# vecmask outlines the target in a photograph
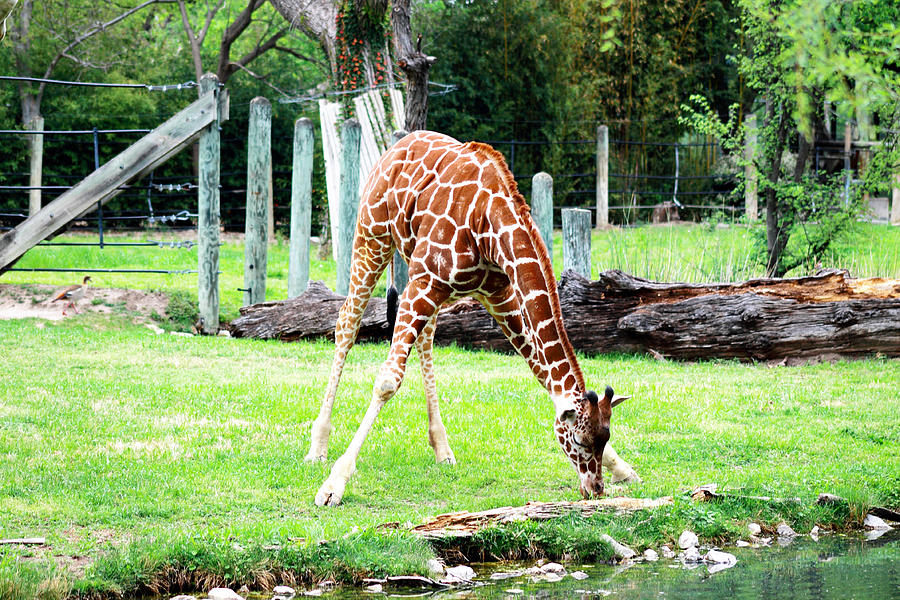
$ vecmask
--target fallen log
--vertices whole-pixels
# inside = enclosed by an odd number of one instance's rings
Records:
[[[479,530],[489,526],[529,520],[547,520],[574,513],[587,517],[599,511],[633,512],[639,510],[652,509],[673,504],[673,498],[670,496],[654,499],[620,497],[570,502],[529,502],[523,506],[499,508],[476,512],[463,511],[439,515],[428,520],[421,525],[411,528],[412,532],[431,539],[470,537]]]
[[[715,357],[761,360],[861,357],[871,355],[900,356],[900,281],[879,278],[854,280],[846,271],[829,271],[807,277],[776,279],[761,278],[733,284],[721,283],[699,284],[661,283],[633,277],[620,271],[605,271],[593,282],[567,270],[559,283],[560,304],[568,333],[574,347],[585,353],[622,352],[647,352],[659,357],[690,359]],[[231,323],[232,336],[287,340],[332,337],[337,313],[344,299],[319,282],[313,282],[303,295],[283,302],[268,302],[242,308],[240,317]],[[479,303],[468,298],[443,308],[438,319],[436,343],[508,352],[512,350],[499,328]],[[373,298],[364,314],[359,337],[361,341],[389,340],[384,299]]]

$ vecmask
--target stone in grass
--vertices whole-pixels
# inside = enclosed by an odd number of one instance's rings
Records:
[[[676,556],[675,552],[666,545],[662,545],[660,549],[662,556],[667,559],[672,559]]]
[[[384,590],[382,584],[373,584],[368,586],[364,588],[366,592],[375,593],[380,593]]]
[[[577,580],[583,580],[588,578],[589,576],[588,574],[582,571],[575,571],[570,574],[571,577]]]
[[[651,548],[647,548],[643,553],[644,560],[651,562],[655,562],[659,560],[659,555],[656,551]]]
[[[893,528],[882,519],[872,514],[867,514],[864,520],[863,524],[865,528],[875,530],[890,530]]]
[[[747,526],[749,533],[754,536],[758,536],[762,530],[760,525],[754,522],[750,522]]]
[[[322,595],[324,591],[320,588],[315,588],[302,593],[304,596],[317,597]]]
[[[789,525],[783,522],[777,526],[776,530],[778,537],[788,538],[792,538],[798,536],[797,532],[792,529]]]
[[[810,532],[809,534],[810,538],[814,541],[818,541],[819,537],[820,530],[818,526],[814,526]]]
[[[624,560],[633,558],[638,555],[634,550],[618,542],[607,534],[602,534],[601,539],[609,544],[617,557]]]
[[[692,547],[696,547],[699,543],[697,535],[689,530],[685,530],[679,537],[678,542],[678,546],[682,549],[687,549]]]
[[[208,600],[243,600],[243,598],[230,588],[212,588],[207,594]]]
[[[438,560],[433,558],[426,561],[426,569],[428,570],[428,574],[433,577],[443,577],[445,570],[445,566]]]
[[[444,573],[445,575],[441,582],[449,584],[464,583],[470,583],[476,576],[476,572],[470,567],[466,565],[458,565],[458,566],[446,568]]]
[[[284,585],[274,586],[273,594],[283,597],[290,598],[294,597],[296,594],[296,590],[289,586]]]
[[[169,599],[172,600],[197,600],[197,596],[187,595],[178,595],[171,598]]]
[[[743,540],[737,540],[734,544],[738,547],[748,547],[752,544],[750,542]]]

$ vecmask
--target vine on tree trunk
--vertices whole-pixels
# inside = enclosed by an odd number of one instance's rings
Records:
[[[387,61],[384,50],[390,37],[389,22],[384,12],[371,9],[365,4],[356,9],[352,0],[344,0],[336,16],[337,33],[336,38],[337,55],[335,79],[335,86],[343,91],[350,91],[386,83]],[[349,117],[354,115],[354,108],[351,95],[342,95],[343,113]]]

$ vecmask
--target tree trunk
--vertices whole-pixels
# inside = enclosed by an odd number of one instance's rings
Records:
[[[758,279],[736,284],[693,284],[652,282],[617,271],[605,271],[596,282],[566,270],[558,287],[566,330],[575,349],[588,353],[619,352],[646,352],[679,359],[734,358],[745,360],[807,359],[839,357],[860,357],[878,353],[900,357],[900,280],[851,279],[845,271],[831,271],[812,277],[781,279]],[[230,325],[233,336],[288,340],[333,337],[337,313],[345,299],[318,282],[312,282],[307,292],[291,300],[258,304],[241,309],[241,316]],[[501,331],[479,303],[467,299],[441,309],[435,342],[479,349],[513,351]],[[360,341],[387,341],[390,337],[383,298],[372,298],[363,317],[359,337]]]
[[[476,512],[465,511],[442,514],[426,520],[423,524],[413,527],[410,531],[430,539],[440,539],[470,537],[483,528],[512,522],[548,520],[574,514],[586,517],[598,512],[608,511],[629,512],[640,510],[649,510],[674,504],[672,495],[656,499],[617,497],[591,500],[550,502],[529,502],[522,506],[508,506]]]
[[[336,72],[336,55],[335,48],[337,8],[337,2],[333,0],[270,0],[272,4],[281,15],[294,27],[302,31],[309,37],[317,41],[323,49],[328,59],[333,79]]]
[[[397,64],[407,77],[407,90],[405,124],[406,131],[410,132],[426,128],[428,88],[428,79],[431,66],[436,59],[421,52],[421,36],[414,47],[411,37],[410,14],[410,0],[394,0],[391,21],[397,57]]]

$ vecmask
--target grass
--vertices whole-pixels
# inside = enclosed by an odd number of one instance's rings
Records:
[[[672,542],[686,527],[717,543],[737,539],[749,519],[771,527],[784,519],[802,531],[816,524],[843,529],[858,524],[868,505],[900,506],[900,397],[900,361],[880,359],[786,368],[726,361],[674,363],[633,356],[584,357],[581,363],[590,385],[599,390],[607,383],[634,398],[615,410],[612,442],[645,480],[626,491],[635,496],[675,495],[675,505],[652,512],[517,524],[482,531],[468,547],[432,547],[405,533],[376,529],[383,522],[416,523],[437,513],[578,498],[577,480],[551,433],[552,405],[519,357],[449,348],[436,349],[435,358],[444,419],[459,466],[434,465],[415,357],[403,388],[382,413],[365,447],[340,509],[318,509],[312,500],[330,465],[303,463],[310,431],[328,375],[334,346],[326,342],[282,343],[217,338],[156,336],[122,316],[83,314],[58,323],[0,322],[0,537],[46,536],[50,549],[0,546],[0,598],[108,597],[119,594],[246,584],[257,587],[330,578],[348,583],[364,576],[421,572],[434,552],[462,552],[471,558],[536,556],[593,560],[609,559],[604,532],[638,549]],[[593,233],[594,272],[615,267],[652,279],[702,281],[744,278],[760,274],[747,258],[747,228],[649,227]],[[192,268],[195,251],[42,247],[29,253],[17,266]],[[346,447],[366,407],[386,344],[360,345],[350,354],[340,389],[330,456],[334,459]],[[837,246],[829,266],[848,267],[855,275],[900,277],[900,229],[859,224],[856,242]],[[96,274],[97,286],[168,290],[178,316],[191,320],[195,275]],[[223,314],[234,317],[241,302],[242,246],[232,238],[221,249]],[[696,505],[681,494],[705,482],[748,496],[801,497],[801,504],[731,500]],[[268,299],[286,296],[287,246],[281,240],[270,248]],[[72,274],[5,273],[3,283],[69,283]],[[813,504],[820,491],[850,498],[851,504],[829,509]],[[333,261],[313,261],[312,277],[334,285]],[[553,252],[558,273],[561,242],[557,237]]]
[[[404,533],[374,534],[373,527],[386,522],[415,522],[442,512],[486,509],[530,500],[578,500],[576,478],[551,433],[552,406],[519,357],[441,347],[435,356],[445,421],[459,466],[434,465],[415,359],[411,360],[411,377],[378,419],[340,509],[318,509],[311,500],[329,465],[303,463],[310,430],[328,374],[333,346],[323,341],[292,344],[216,338],[157,336],[120,318],[83,315],[58,323],[0,322],[0,346],[17,350],[5,355],[0,372],[0,537],[46,536],[51,551],[5,548],[0,569],[1,586],[49,585],[47,594],[96,595],[218,583],[258,585],[330,577],[350,582],[364,575],[420,571],[433,550]],[[624,518],[601,516],[575,526],[565,521],[485,532],[479,543],[487,557],[538,554],[604,558],[603,532],[640,548],[670,542],[688,525],[710,540],[734,539],[748,518],[772,525],[784,519],[803,529],[814,523],[843,527],[858,521],[865,505],[900,505],[899,361],[877,359],[789,368],[731,362],[663,363],[634,356],[604,356],[581,361],[589,382],[597,388],[607,383],[635,398],[615,410],[612,436],[618,451],[637,468],[646,482],[628,490],[634,496],[678,495],[673,508]],[[371,393],[371,383],[387,347],[363,344],[350,353],[337,406],[330,454],[334,458],[347,446]],[[698,505],[679,499],[684,489],[710,482],[744,494],[802,498],[800,506],[736,503]],[[91,559],[86,571],[72,573],[15,558],[51,555]],[[854,508],[837,513],[812,504],[818,493],[827,491],[852,499]]]
[[[592,271],[594,278],[602,270],[619,269],[640,277],[662,281],[737,281],[764,275],[764,270],[751,260],[752,232],[747,226],[700,224],[656,227],[647,226],[592,233]],[[110,248],[39,246],[26,254],[15,267],[22,268],[58,268],[63,267],[180,270],[196,269],[196,249],[151,248],[141,247]],[[859,222],[847,238],[838,242],[823,264],[827,267],[846,268],[856,277],[878,276],[900,278],[900,228]],[[228,234],[220,250],[220,299],[223,318],[228,321],[236,317],[243,300],[243,249],[242,239]],[[196,296],[196,274],[125,274],[97,273],[92,276],[94,286],[118,287],[147,290],[180,291],[192,298]],[[269,247],[266,300],[279,300],[287,297],[288,242],[280,238]],[[66,285],[79,278],[73,273],[11,272],[2,276],[3,283],[38,283]],[[310,270],[312,280],[322,280],[333,289],[336,275],[333,259],[319,260],[313,251]],[[107,241],[136,240],[171,241],[173,234],[149,233],[145,235],[107,235]],[[553,248],[554,271],[562,273],[562,235],[556,230]],[[64,235],[54,241],[84,241],[94,239],[83,235]],[[384,295],[384,282],[374,292]]]

